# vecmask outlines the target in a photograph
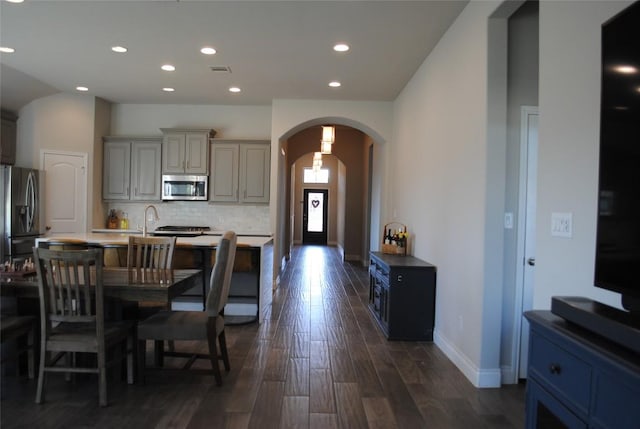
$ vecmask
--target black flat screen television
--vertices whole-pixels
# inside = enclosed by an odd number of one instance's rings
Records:
[[[602,25],[602,68],[599,179],[599,189],[597,235],[594,282],[595,286],[621,293],[623,307],[633,312],[640,311],[640,1],[637,1]]]

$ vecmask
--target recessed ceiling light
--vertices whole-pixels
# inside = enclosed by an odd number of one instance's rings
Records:
[[[122,46],[114,46],[111,48],[113,52],[119,53],[123,53],[127,52],[127,48]]]
[[[163,91],[168,92],[173,92],[176,90],[173,88],[169,87],[166,87],[162,88]]]
[[[5,53],[14,53],[15,51],[15,49],[8,47],[0,47],[0,52]]]
[[[21,3],[25,1],[23,0],[6,0],[7,2],[14,3]]]
[[[341,86],[341,83],[337,81],[333,81],[328,84],[331,87],[336,88]]]
[[[628,65],[619,65],[621,66],[617,66],[613,67],[613,70],[619,73],[626,74],[630,74],[637,73],[638,69],[635,67]]]
[[[334,51],[339,52],[345,52],[349,50],[350,49],[349,45],[342,43],[338,43],[340,44],[337,44],[333,47]]]
[[[212,55],[217,53],[216,49],[212,47],[204,47],[199,51],[203,54],[208,55]]]
[[[230,92],[237,93],[241,92],[241,88],[237,87],[233,86],[235,87],[230,87],[229,90]]]
[[[88,87],[82,86],[77,86],[76,89],[78,91],[84,92],[88,91]]]
[[[175,71],[175,66],[174,66],[170,64],[166,64],[161,66],[161,69],[165,71]]]

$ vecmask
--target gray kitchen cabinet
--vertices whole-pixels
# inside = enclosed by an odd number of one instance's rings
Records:
[[[269,203],[270,163],[270,141],[245,141],[221,140],[212,143],[211,156],[210,201],[217,202],[233,202],[249,204]]]
[[[208,154],[209,144],[209,139],[215,135],[215,131],[210,129],[173,129],[162,128],[163,135],[162,150],[162,174],[186,174],[207,175],[209,158]]]
[[[161,199],[161,164],[162,144],[160,137],[104,137],[103,175],[103,200],[122,200],[157,201]]]
[[[211,148],[210,200],[216,202],[238,202],[238,186],[239,178],[238,174],[239,164],[239,144],[235,143],[214,143]]]
[[[1,113],[1,122],[0,145],[0,164],[8,164],[12,165],[15,164],[16,154],[17,124],[17,118],[13,113],[3,110]]]

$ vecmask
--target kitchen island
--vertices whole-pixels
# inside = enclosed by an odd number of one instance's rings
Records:
[[[241,322],[263,321],[272,300],[273,284],[273,237],[265,235],[243,235],[238,237],[234,271],[225,320]],[[174,301],[172,305],[174,309],[203,309],[204,301],[208,289],[210,273],[215,259],[215,250],[220,240],[221,233],[204,234],[193,237],[177,237],[174,258],[174,268],[193,268],[202,269],[204,273],[202,287],[193,289]],[[126,254],[130,232],[94,232],[92,233],[77,233],[55,234],[37,239],[37,245],[63,240],[73,240],[82,241],[93,246],[102,246],[105,250],[105,266],[126,266]]]

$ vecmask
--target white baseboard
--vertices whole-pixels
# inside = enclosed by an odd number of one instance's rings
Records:
[[[516,377],[512,366],[510,365],[505,365],[501,366],[501,380],[502,384],[517,384],[518,382],[518,377]]]
[[[491,369],[483,369],[477,368],[475,364],[445,337],[441,335],[439,331],[435,329],[434,336],[434,342],[443,352],[469,380],[475,387],[482,388],[493,388],[501,386],[501,373],[499,368]]]
[[[232,303],[228,303],[225,307],[224,314],[227,316],[255,316],[257,313],[257,304]]]

